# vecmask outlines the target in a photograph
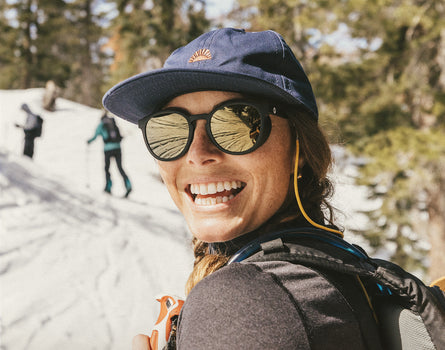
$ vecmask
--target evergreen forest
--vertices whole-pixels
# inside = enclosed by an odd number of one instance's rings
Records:
[[[0,89],[23,89],[44,86],[50,79],[59,86],[63,97],[94,107],[100,107],[103,94],[116,83],[132,75],[161,67],[171,51],[210,29],[229,25],[252,31],[271,29],[281,33],[308,73],[318,102],[322,127],[327,130],[331,142],[341,144],[362,160],[356,182],[369,187],[369,196],[381,203],[375,210],[367,213],[370,225],[355,232],[366,238],[375,252],[384,247],[393,247],[391,259],[409,270],[421,270],[432,280],[445,274],[445,1],[438,0],[234,0],[231,11],[215,18],[208,15],[208,1],[202,0],[0,0]]]

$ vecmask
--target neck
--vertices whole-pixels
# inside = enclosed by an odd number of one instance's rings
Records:
[[[208,244],[208,248],[209,254],[231,256],[242,247],[251,241],[259,236],[258,230],[255,230],[248,233],[242,235],[231,240],[222,242],[214,242]]]
[[[295,221],[290,221],[288,222],[282,223],[271,226],[269,225],[261,225],[258,229],[244,234],[231,240],[222,242],[213,242],[208,244],[208,253],[216,255],[224,255],[229,257],[236,253],[237,251],[249,243],[253,240],[267,233],[284,229],[286,228],[298,226],[305,226]]]

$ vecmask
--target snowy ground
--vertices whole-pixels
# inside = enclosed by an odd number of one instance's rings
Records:
[[[125,122],[120,126],[125,137],[122,143],[124,167],[133,183],[134,190],[129,200],[120,198],[124,191],[121,178],[112,163],[115,196],[110,197],[102,192],[104,186],[102,141],[98,140],[87,149],[86,140],[93,134],[102,112],[63,99],[57,100],[57,111],[53,113],[40,110],[41,89],[23,91],[0,91],[1,118],[0,123],[0,279],[1,349],[15,350],[24,349],[129,349],[133,335],[150,330],[157,316],[156,294],[167,292],[182,295],[184,284],[192,263],[188,236],[182,218],[174,207],[158,178],[155,165],[146,152],[137,128]],[[41,114],[45,120],[42,138],[36,140],[34,161],[22,157],[23,131],[12,126],[15,121],[20,123],[25,116],[18,107],[25,101],[33,111]]]
[[[59,98],[56,112],[47,112],[40,108],[43,89],[25,90],[0,90],[0,350],[107,349],[130,349],[132,337],[138,333],[149,333],[158,313],[158,306],[154,299],[156,295],[165,292],[183,295],[183,288],[192,264],[190,237],[183,220],[160,182],[155,163],[148,155],[137,127],[123,121],[117,120],[124,138],[122,145],[124,166],[135,188],[128,200],[120,198],[124,192],[122,181],[112,162],[113,196],[102,193],[104,185],[102,141],[98,140],[87,148],[86,140],[92,136],[101,114],[100,110],[90,108]],[[338,184],[335,201],[344,214],[344,224],[348,227],[359,227],[367,222],[354,212],[369,207],[364,190],[353,186],[351,176],[355,168],[343,158],[341,149],[334,149],[340,164],[335,171]],[[33,112],[41,114],[45,121],[42,137],[36,140],[34,160],[22,157],[23,131],[14,127],[14,123],[23,121],[25,113],[20,110],[21,103],[27,103]],[[346,234],[347,240],[357,242],[356,238]]]

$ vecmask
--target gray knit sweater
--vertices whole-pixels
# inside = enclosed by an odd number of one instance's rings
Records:
[[[362,327],[363,318],[372,317],[362,292],[353,277],[349,276],[339,278],[304,266],[282,261],[270,261],[266,262],[235,263],[225,267],[210,275],[197,284],[188,297],[180,315],[177,338],[177,346],[179,350],[224,349],[352,349],[357,350],[375,348],[365,344]],[[378,339],[377,327],[365,330],[368,339],[370,334]]]

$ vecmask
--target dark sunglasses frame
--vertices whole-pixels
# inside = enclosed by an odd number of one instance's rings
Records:
[[[161,161],[172,161],[180,158],[187,153],[193,140],[196,121],[201,119],[206,120],[205,126],[207,135],[213,144],[220,150],[225,153],[235,155],[241,155],[253,152],[265,142],[270,134],[271,128],[270,114],[286,118],[284,110],[279,110],[275,105],[266,102],[254,101],[246,99],[232,99],[216,105],[210,113],[191,115],[187,110],[180,108],[168,108],[145,117],[138,121],[138,125],[142,132],[145,143],[147,148],[153,157]],[[212,134],[210,120],[217,111],[233,105],[239,105],[252,106],[259,112],[261,123],[261,128],[260,133],[254,145],[246,151],[236,152],[227,150],[220,146]],[[189,132],[187,141],[182,152],[173,158],[163,158],[155,154],[148,143],[146,126],[149,120],[168,115],[173,113],[181,115],[187,120]]]

